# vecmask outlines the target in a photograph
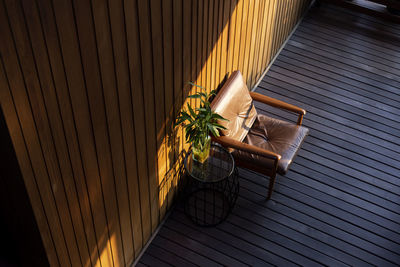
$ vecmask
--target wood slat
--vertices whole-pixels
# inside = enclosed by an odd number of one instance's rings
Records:
[[[80,203],[78,201],[77,194],[70,161],[70,157],[64,133],[64,128],[58,103],[56,92],[54,88],[54,78],[51,74],[50,68],[51,68],[42,32],[42,24],[38,13],[37,6],[33,3],[25,2],[22,8],[27,23],[33,50],[33,54],[36,64],[39,80],[42,90],[44,102],[47,110],[52,110],[53,112],[49,113],[49,121],[59,164],[60,172],[60,177],[62,178],[67,198],[67,204],[70,211],[74,230],[77,239],[77,243],[81,257],[81,264],[90,264],[89,259],[90,251],[88,247],[84,229]]]
[[[130,78],[128,60],[127,42],[125,20],[125,14],[123,9],[122,2],[112,0],[109,4],[110,27],[111,27],[113,47],[115,72],[117,85],[116,87],[118,96],[119,106],[119,110],[121,118],[121,129],[123,140],[123,147],[126,176],[125,181],[127,185],[128,193],[130,222],[132,230],[132,235],[125,238],[133,238],[134,251],[125,250],[127,255],[131,254],[130,256],[134,258],[138,255],[142,247],[142,223],[140,214],[141,205],[140,207],[139,186],[137,170],[138,169],[136,156],[135,132],[134,128],[132,110],[132,102],[130,88]],[[124,31],[120,31],[117,29],[124,29]]]
[[[25,66],[26,72],[26,65],[21,65],[20,59],[18,55],[17,46],[11,31],[8,16],[10,4],[15,6],[16,3],[7,3],[7,7],[3,0],[0,8],[2,24],[2,35],[5,40],[2,44],[2,59],[4,63],[4,69],[7,76],[8,82],[10,88],[19,88],[19,90],[13,90],[11,92],[19,118],[24,134],[30,159],[36,178],[37,185],[42,192],[42,198],[50,204],[45,207],[47,220],[49,220],[53,235],[61,237],[54,240],[60,262],[66,262],[72,265],[60,219],[56,204],[56,197],[51,187],[50,176],[47,169],[39,135],[37,130],[36,121],[38,113],[37,108],[44,108],[43,106],[38,107],[36,102],[36,110],[34,115],[26,90],[27,85],[34,87],[37,95],[39,90],[37,78],[33,73],[25,79],[23,77],[24,73],[21,66]],[[20,33],[24,28],[23,24],[19,26],[19,31],[13,34],[19,34],[20,38],[27,38],[26,34]],[[27,60],[32,64],[32,56],[26,51]],[[62,192],[59,196],[65,201],[65,197]],[[40,126],[45,127],[45,122],[43,119]],[[29,108],[29,111],[24,110],[24,106]],[[76,254],[74,260],[79,261]],[[19,41],[20,46],[25,44]],[[76,246],[72,241],[71,246]],[[54,171],[54,161],[52,166]]]
[[[8,81],[5,73],[3,60],[0,57],[0,61],[1,89],[2,87],[0,98],[4,115],[9,119],[8,127],[10,132],[15,136],[14,145],[19,144],[15,150],[17,156],[19,160],[19,165],[24,178],[25,185],[28,185],[27,192],[30,198],[35,214],[36,221],[39,228],[48,259],[49,263],[55,266],[60,266],[60,261],[56,249],[56,247],[44,208],[42,201],[34,175],[23,134],[17,114],[10,91]]]

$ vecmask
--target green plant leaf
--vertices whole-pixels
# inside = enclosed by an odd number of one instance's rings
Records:
[[[223,126],[219,124],[214,124],[214,125],[216,128],[226,130],[226,127]]]
[[[213,135],[217,137],[221,135],[219,135],[219,130],[214,125],[210,124],[206,125],[208,126],[208,128]]]
[[[212,116],[213,119],[217,119],[225,121],[229,121],[218,114],[217,113],[213,113]]]
[[[189,104],[188,102],[187,105],[187,106],[191,116],[195,119],[196,118],[196,114],[192,108]]]
[[[204,90],[205,90],[207,89],[203,87],[192,82],[188,82],[190,85],[195,86]]]
[[[201,95],[197,94],[192,95],[188,96],[188,98],[196,99],[201,98]]]
[[[192,95],[188,96],[188,98],[195,99],[200,99],[201,103],[200,107],[193,107],[187,102],[187,109],[183,109],[179,114],[176,119],[175,125],[182,125],[185,130],[185,136],[186,142],[202,147],[206,141],[207,136],[212,135],[219,136],[219,129],[226,129],[225,127],[218,123],[218,121],[229,121],[218,114],[212,111],[211,106],[209,100],[212,95],[216,93],[216,90],[212,90],[209,94],[204,87],[198,85],[191,82],[188,83],[192,85],[202,89],[202,92],[198,92]]]

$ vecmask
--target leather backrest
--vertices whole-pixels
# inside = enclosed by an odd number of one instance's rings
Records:
[[[230,121],[220,121],[221,125],[225,126],[228,130],[222,130],[221,134],[242,142],[256,119],[257,113],[253,104],[253,102],[246,84],[244,81],[240,71],[234,71],[231,75],[212,102],[211,105],[212,110]]]

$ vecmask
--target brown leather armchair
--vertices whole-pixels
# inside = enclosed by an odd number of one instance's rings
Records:
[[[240,71],[234,71],[217,94],[211,104],[212,109],[228,120],[219,122],[226,127],[226,130],[221,130],[221,137],[214,137],[213,141],[219,143],[230,150],[233,155],[238,166],[250,169],[256,171],[265,175],[270,176],[269,188],[267,199],[271,198],[277,173],[284,175],[288,170],[290,165],[301,146],[309,130],[301,125],[303,117],[306,113],[305,110],[295,106],[261,94],[249,91],[244,81]],[[256,101],[299,114],[297,125],[295,124],[272,118],[262,114],[258,114],[252,102]]]

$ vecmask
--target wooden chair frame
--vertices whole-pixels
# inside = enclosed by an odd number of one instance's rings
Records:
[[[252,166],[242,161],[235,159],[236,164],[241,167],[248,168],[268,176],[270,176],[269,187],[267,199],[271,198],[276,178],[278,163],[282,156],[280,155],[268,150],[260,148],[256,146],[241,142],[226,136],[221,136],[219,137],[213,137],[212,140],[220,144],[225,147],[232,148],[261,156],[270,159],[274,160],[274,166],[272,169],[264,168],[261,166]],[[259,102],[278,108],[290,111],[299,114],[297,122],[297,126],[302,124],[303,117],[307,112],[303,109],[298,107],[276,99],[254,92],[249,92],[253,100]]]

